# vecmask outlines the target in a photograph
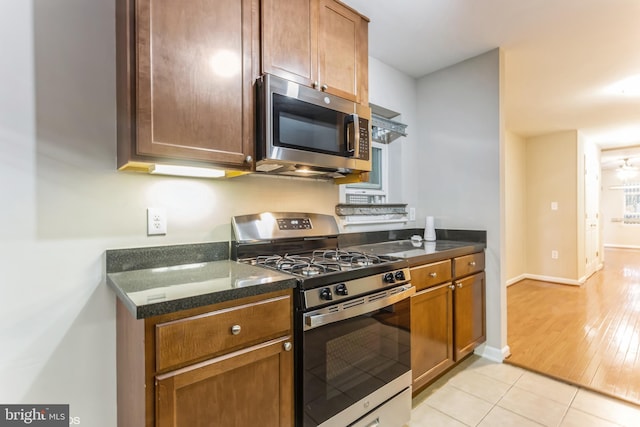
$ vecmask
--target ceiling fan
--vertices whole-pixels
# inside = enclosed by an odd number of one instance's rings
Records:
[[[623,164],[616,169],[616,173],[619,179],[623,181],[626,181],[638,175],[638,167],[633,166],[629,163],[629,159],[625,157]]]

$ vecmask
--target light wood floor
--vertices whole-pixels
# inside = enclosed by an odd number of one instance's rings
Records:
[[[594,275],[582,286],[562,285],[530,280],[524,280],[509,287],[507,291],[508,315],[508,341],[512,354],[505,362],[518,366],[635,403],[640,405],[640,250],[605,249],[605,267]]]

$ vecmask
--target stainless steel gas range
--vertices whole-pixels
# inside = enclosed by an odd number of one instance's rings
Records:
[[[360,253],[338,248],[338,227],[334,216],[308,213],[265,213],[232,218],[233,243],[232,256],[239,261],[279,270],[294,276],[299,280],[295,295],[295,366],[296,426],[317,426],[400,427],[410,421],[411,403],[410,333],[410,296],[414,293],[407,261],[397,258]]]

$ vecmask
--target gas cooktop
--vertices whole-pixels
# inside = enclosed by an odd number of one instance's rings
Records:
[[[385,263],[397,260],[388,256],[379,256],[372,254],[366,254],[362,252],[342,250],[338,249],[328,249],[326,250],[316,250],[309,254],[286,255],[266,255],[256,257],[252,264],[264,266],[303,277],[312,277],[325,274],[343,271],[350,271],[356,269]]]
[[[298,278],[303,289],[310,289],[331,284],[390,272],[407,267],[406,261],[401,258],[338,248],[337,243],[338,226],[334,216],[311,213],[276,213],[269,212],[253,215],[237,216],[232,219],[232,227],[234,240],[232,248],[232,257],[236,260],[277,270],[291,274]],[[389,285],[396,283],[392,276],[386,279]]]

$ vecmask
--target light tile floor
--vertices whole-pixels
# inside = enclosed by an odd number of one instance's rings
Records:
[[[499,427],[559,426],[564,427],[606,427],[611,426],[640,427],[640,407],[607,397],[506,364],[495,363],[474,355],[464,361],[413,399],[412,420],[408,427],[462,427],[466,426]]]

